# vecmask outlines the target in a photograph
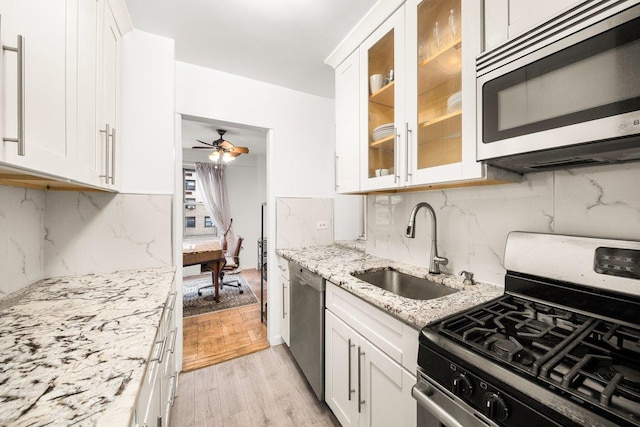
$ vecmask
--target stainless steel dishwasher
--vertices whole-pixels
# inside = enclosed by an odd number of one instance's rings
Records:
[[[324,401],[324,314],[326,281],[320,276],[315,274],[296,263],[289,261],[290,279],[290,350],[297,363],[320,401]]]

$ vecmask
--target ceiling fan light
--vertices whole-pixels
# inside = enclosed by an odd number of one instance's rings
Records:
[[[220,159],[220,155],[219,151],[215,151],[209,155],[209,159],[214,162],[218,161]]]
[[[228,152],[224,152],[224,153],[222,156],[222,160],[227,163],[233,161],[234,159],[234,157]]]

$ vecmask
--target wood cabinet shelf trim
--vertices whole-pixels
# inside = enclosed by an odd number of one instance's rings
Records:
[[[458,110],[451,113],[438,117],[434,119],[422,122],[418,125],[421,127],[428,127],[436,124],[450,119],[461,115],[462,114],[462,110]]]
[[[390,82],[379,90],[372,94],[369,99],[371,102],[383,105],[390,107],[394,107],[394,94],[395,82]]]

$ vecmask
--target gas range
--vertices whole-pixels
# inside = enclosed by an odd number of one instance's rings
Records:
[[[450,427],[457,425],[530,426],[555,425],[640,426],[640,250],[640,242],[525,233],[510,233],[504,262],[507,269],[503,296],[426,326],[420,336],[418,384],[414,388],[414,395],[428,413],[422,418],[432,417]]]

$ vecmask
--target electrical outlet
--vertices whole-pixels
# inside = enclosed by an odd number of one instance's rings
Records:
[[[322,220],[316,222],[316,226],[317,230],[323,230],[328,228],[328,221],[324,220]]]

